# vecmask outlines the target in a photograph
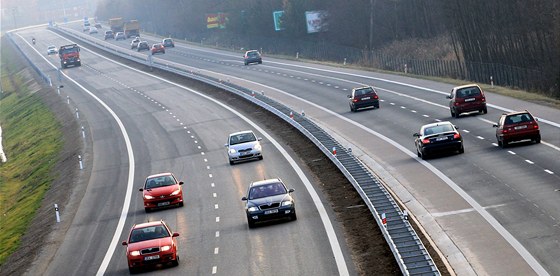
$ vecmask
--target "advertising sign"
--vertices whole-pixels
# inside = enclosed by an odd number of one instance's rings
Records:
[[[274,23],[275,31],[278,31],[285,30],[285,28],[283,22],[284,11],[274,11],[273,14]]]
[[[326,31],[326,24],[325,19],[327,15],[328,14],[324,11],[306,11],[305,14],[306,18],[307,30],[308,33],[315,33],[323,31]]]
[[[221,29],[225,29],[228,21],[229,21],[228,14],[226,13],[215,13],[211,14],[206,14],[206,18],[207,28],[210,29],[217,28]]]

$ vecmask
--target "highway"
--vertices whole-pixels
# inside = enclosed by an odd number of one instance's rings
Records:
[[[400,76],[270,58],[264,55],[263,64],[244,66],[241,54],[184,44],[176,41],[177,47],[153,58],[177,64],[262,92],[306,114],[351,148],[387,182],[428,233],[459,274],[560,274],[558,242],[560,213],[560,111],[550,108],[490,93],[486,93],[489,106],[488,114],[451,118],[445,97],[452,85]],[[281,236],[283,230],[296,230],[285,244],[280,238],[267,246],[253,245],[254,237],[247,236],[239,200],[248,182],[261,177],[264,172],[272,176],[290,168],[277,166],[284,162],[271,144],[265,142],[265,150],[269,152],[264,161],[243,164],[243,174],[238,167],[227,167],[222,145],[227,133],[250,126],[224,109],[161,82],[137,74],[83,51],[84,60],[83,67],[64,71],[84,81],[86,86],[99,91],[99,96],[121,115],[130,135],[136,161],[135,188],[142,177],[160,170],[173,170],[193,190],[187,192],[187,203],[182,213],[173,208],[146,216],[140,211],[127,219],[125,233],[133,221],[163,218],[178,228],[189,247],[205,249],[196,252],[182,248],[187,256],[200,271],[185,271],[205,275],[214,265],[238,268],[243,261],[244,269],[252,274],[260,274],[246,253],[267,249],[276,242],[302,255],[298,242],[309,241],[310,229],[322,227],[319,220],[300,220],[265,229]],[[76,227],[64,243],[72,243],[72,237],[82,237],[92,232],[98,235],[88,240],[110,242],[100,233],[115,228],[120,207],[102,204],[100,209],[90,208],[102,198],[113,203],[119,202],[116,197],[125,193],[125,187],[115,187],[116,191],[101,188],[109,183],[125,183],[127,164],[123,142],[116,137],[109,143],[107,137],[117,133],[115,125],[95,108],[91,114],[99,114],[100,130],[108,133],[100,137],[101,151],[113,153],[100,163],[103,173],[91,178],[100,186],[87,193],[75,220]],[[465,140],[465,154],[443,156],[424,161],[416,157],[412,134],[418,131],[421,125],[437,121],[450,121],[459,126]],[[521,143],[504,150],[497,146],[492,125],[505,110],[529,109],[540,121],[542,144]],[[380,109],[350,113],[346,96],[353,87],[373,84],[378,90],[382,101]],[[208,240],[215,240],[215,212],[222,212],[220,225],[228,225],[236,238],[229,246],[230,250],[241,246],[236,259],[227,258],[222,248],[215,257],[215,245],[207,246]],[[305,255],[328,274],[337,269],[329,258],[319,258],[321,250],[330,250],[323,233],[310,247],[305,246]],[[305,202],[312,204],[299,178],[284,176],[286,182],[296,187],[299,210]],[[96,249],[86,250],[94,262],[77,271],[95,272],[107,246],[101,246]],[[48,44],[61,44],[61,38],[45,30],[32,30],[45,50]],[[122,272],[126,267],[122,247],[117,249],[107,271]],[[212,189],[221,189],[215,202],[237,202],[235,208],[213,209]],[[282,262],[299,268],[293,271],[303,272],[307,266],[294,254]],[[187,173],[207,170],[204,163],[221,181],[208,189],[212,182],[206,175]],[[208,157],[208,162],[203,161],[191,139],[197,139]],[[137,194],[133,199],[130,210],[141,210],[141,202]],[[128,50],[130,41],[106,42]],[[190,138],[177,123],[181,119],[195,138]],[[83,96],[84,105],[100,108],[90,98]],[[190,209],[189,196],[194,203],[199,199],[205,203]],[[142,36],[151,43],[157,41],[155,37]],[[196,186],[188,183],[206,183],[206,187]],[[62,246],[72,253],[72,245]],[[281,271],[270,263],[271,271]],[[61,267],[53,263],[50,270]],[[103,218],[93,215],[98,212],[103,214]],[[150,142],[158,139],[157,146]],[[313,270],[313,274],[326,274]],[[94,38],[103,40],[101,34]],[[159,107],[152,99],[166,108]],[[197,260],[206,266],[199,266]]]
[[[342,236],[333,229],[338,229],[334,221],[328,219],[334,215],[322,203],[312,198],[314,191],[305,171],[291,158],[273,136],[236,111],[194,91],[154,78],[99,57],[83,48],[81,52],[82,66],[63,70],[68,77],[63,89],[82,114],[88,118],[89,128],[87,132],[92,134],[93,152],[91,175],[87,188],[74,217],[63,216],[62,220],[71,219],[71,224],[52,260],[42,273],[49,275],[103,274],[118,275],[128,273],[124,247],[119,242],[125,240],[132,224],[163,219],[179,234],[181,265],[164,270],[168,275],[207,275],[227,273],[231,275],[314,274],[326,275],[355,273]],[[298,221],[268,225],[248,230],[242,199],[250,182],[280,176],[290,189],[294,187]],[[147,175],[171,170],[184,183],[185,206],[145,213],[139,189]],[[45,29],[40,28],[17,32],[18,42],[43,71],[52,72],[59,66],[58,56],[46,56],[46,46],[68,44],[66,40]],[[229,133],[252,128],[263,140],[264,160],[230,166],[227,160],[224,144]],[[37,39],[36,52],[28,42],[31,35]],[[324,224],[325,217],[329,225]]]

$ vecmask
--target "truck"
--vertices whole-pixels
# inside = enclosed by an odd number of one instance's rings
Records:
[[[139,20],[131,20],[129,21],[124,23],[124,31],[126,38],[139,36],[140,34],[140,25],[138,21]]]
[[[111,29],[114,33],[123,31],[124,22],[122,18],[113,18],[109,19],[109,25]]]
[[[81,62],[79,53],[80,51],[80,47],[76,44],[68,44],[70,45],[66,45],[60,46],[58,52],[61,63],[61,66],[63,69],[68,67],[70,65],[77,66],[81,66]]]

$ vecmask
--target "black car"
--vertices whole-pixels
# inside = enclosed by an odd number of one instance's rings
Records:
[[[422,126],[419,133],[414,133],[415,140],[415,144],[418,157],[425,159],[430,155],[437,152],[448,151],[456,151],[460,153],[464,153],[463,139],[461,135],[458,131],[458,128],[451,123],[447,121],[445,122],[441,122],[429,124]]]
[[[349,98],[349,102],[350,110],[353,112],[357,111],[357,109],[361,108],[370,107],[379,108],[379,99],[378,95],[376,91],[372,86],[356,88],[352,89],[352,94],[347,96]]]
[[[246,196],[241,199],[247,203],[245,209],[249,228],[253,228],[257,222],[259,222],[273,219],[286,218],[293,220],[297,220],[294,200],[291,195],[294,189],[287,189],[283,182],[279,179],[266,179],[268,180],[259,181],[251,183]]]
[[[244,64],[247,65],[251,63],[255,63],[262,64],[262,58],[260,53],[256,50],[255,50],[246,51],[246,52],[244,56]]]

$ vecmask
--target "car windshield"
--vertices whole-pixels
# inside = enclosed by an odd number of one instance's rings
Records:
[[[459,89],[457,92],[457,97],[462,98],[473,97],[478,96],[481,94],[479,88],[477,87],[466,87],[468,88]]]
[[[134,243],[149,240],[162,238],[169,237],[170,235],[166,228],[162,225],[156,225],[158,226],[153,226],[135,229],[132,232],[130,238],[129,243]]]
[[[234,145],[243,143],[252,142],[256,141],[256,138],[253,133],[241,133],[243,134],[239,134],[230,136],[230,140],[229,143],[230,145]]]
[[[527,113],[522,113],[524,114],[519,114],[508,116],[507,117],[504,124],[506,125],[515,124],[534,121],[531,115]]]
[[[173,185],[177,184],[176,183],[175,179],[171,176],[170,175],[166,175],[166,176],[155,177],[147,179],[146,181],[145,188],[147,189],[151,189],[168,186]]]
[[[454,131],[453,127],[449,124],[442,124],[444,125],[439,125],[425,128],[424,131],[424,135],[429,135],[442,133],[447,132]]]
[[[286,190],[284,186],[280,183],[271,183],[269,184],[261,185],[254,187],[251,188],[249,194],[249,199],[255,199],[273,196],[277,195],[286,194]]]

